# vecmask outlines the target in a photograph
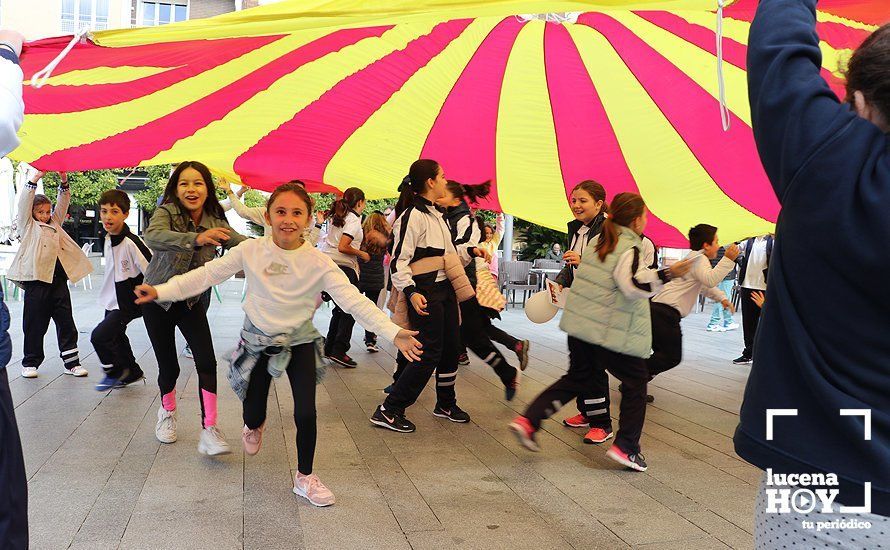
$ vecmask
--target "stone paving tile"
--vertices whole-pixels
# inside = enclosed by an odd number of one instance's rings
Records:
[[[380,390],[390,382],[395,350],[391,344],[381,342],[382,353],[366,354],[356,329],[351,354],[359,363],[357,370],[331,367],[316,396],[319,434],[315,471],[337,496],[336,506],[319,509],[290,492],[297,463],[292,395],[286,378],[276,380],[270,392],[263,448],[257,456],[246,457],[240,447],[241,403],[228,388],[223,361],[218,367],[219,423],[234,453],[212,459],[197,454],[200,414],[193,362],[180,358],[178,443],[163,446],[154,437],[157,403],[156,364],[140,320],[130,324],[130,339],[149,380],[144,384],[102,395],[91,388],[101,374],[88,334],[99,320],[94,291],[75,290],[72,299],[81,336],[81,357],[91,374],[85,381],[62,376],[52,333],[46,336],[48,358],[36,381],[19,377],[21,302],[12,302],[14,348],[11,385],[24,443],[30,490],[33,548],[251,548],[586,548],[750,548],[752,503],[760,473],[734,455],[731,439],[748,370],[729,364],[742,333],[704,333],[705,314],[694,314],[683,322],[688,345],[684,364],[651,384],[657,403],[649,408],[642,444],[652,467],[644,474],[623,471],[603,456],[607,447],[582,444],[583,431],[566,428],[559,421],[574,412],[572,403],[544,425],[540,435],[543,453],[531,453],[519,447],[505,426],[534,396],[564,373],[567,366],[565,337],[554,323],[538,327],[527,322],[519,308],[506,311],[500,326],[517,337],[532,339],[531,361],[516,399],[507,403],[499,379],[478,357],[458,374],[458,400],[474,419],[465,426],[431,416],[436,392],[430,385],[407,414],[419,426],[416,434],[398,434],[373,427],[367,419],[384,397]],[[222,284],[223,304],[214,299],[209,312],[217,356],[222,358],[234,343],[241,324],[240,280]],[[325,333],[331,309],[321,308],[315,323]],[[613,415],[620,397],[612,380]]]

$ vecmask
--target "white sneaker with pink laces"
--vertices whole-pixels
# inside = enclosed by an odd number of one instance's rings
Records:
[[[298,472],[295,477],[293,492],[297,495],[304,497],[312,504],[318,507],[332,506],[335,502],[334,494],[325,486],[321,482],[315,474],[305,475]]]

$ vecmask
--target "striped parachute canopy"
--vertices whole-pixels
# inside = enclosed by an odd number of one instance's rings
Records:
[[[284,180],[303,179],[314,191],[361,187],[370,198],[391,197],[413,159],[438,159],[448,178],[468,183],[493,180],[495,192],[482,205],[560,230],[571,217],[566,197],[576,183],[589,178],[603,183],[610,197],[627,190],[642,193],[651,212],[648,234],[661,246],[685,246],[685,229],[702,221],[720,227],[723,241],[772,231],[779,205],[762,169],[753,142],[745,72],[746,40],[757,1],[740,0],[724,9],[723,67],[731,129],[722,130],[718,95],[715,0],[598,0],[552,1],[512,0],[293,0],[216,17],[160,27],[99,32],[74,47],[41,89],[26,88],[27,117],[21,132],[22,144],[11,156],[46,170],[85,170],[200,160],[227,178],[269,191]],[[882,0],[820,0],[817,29],[822,41],[823,75],[837,93],[843,95],[842,60],[887,17]],[[71,39],[64,37],[30,43],[22,59],[26,80],[54,59]],[[559,23],[522,15],[556,11]]]

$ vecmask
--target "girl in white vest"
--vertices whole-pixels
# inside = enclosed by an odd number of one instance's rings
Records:
[[[619,430],[615,442],[607,453],[608,457],[631,469],[644,472],[647,468],[639,443],[645,418],[647,385],[649,374],[644,360],[651,354],[651,324],[648,298],[652,296],[672,277],[683,276],[689,269],[689,262],[679,262],[668,268],[658,270],[650,269],[642,260],[642,235],[647,221],[645,206],[641,196],[630,193],[621,193],[614,198],[609,209],[610,215],[604,223],[593,254],[585,255],[575,275],[571,293],[559,325],[569,336],[570,365],[567,373],[538,396],[522,416],[517,417],[509,426],[523,445],[531,450],[540,450],[534,437],[543,420],[551,416],[564,404],[605,381],[606,388],[597,388],[599,393],[608,392],[606,370],[622,382]]]

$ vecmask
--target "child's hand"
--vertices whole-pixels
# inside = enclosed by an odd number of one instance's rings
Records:
[[[421,294],[419,292],[415,292],[410,299],[411,304],[414,308],[418,315],[425,316],[429,315],[426,311],[427,305],[427,301],[425,297]]]
[[[579,266],[581,261],[581,256],[575,251],[570,251],[566,252],[563,256],[563,260],[569,265],[575,266]]]
[[[139,305],[154,302],[158,297],[157,290],[153,286],[146,284],[136,286],[135,293],[137,297],[135,303]]]
[[[203,246],[209,244],[216,246],[221,246],[223,242],[229,240],[229,234],[231,230],[224,228],[212,228],[198,234],[196,241],[197,246]]]
[[[559,295],[562,291],[564,287],[561,284],[555,283],[552,285],[548,285],[550,288],[550,292],[551,298],[553,302],[558,302],[559,298]]]
[[[63,187],[68,185],[68,179],[67,172],[59,172],[60,180]]]
[[[765,294],[760,291],[752,292],[751,298],[755,303],[758,307],[762,309],[765,302]]]
[[[724,309],[728,309],[730,312],[734,314],[736,310],[734,306],[728,299],[721,300],[721,304]]]
[[[484,259],[486,263],[491,263],[491,255],[489,251],[485,249],[476,247],[474,251],[474,255]]]
[[[231,186],[229,182],[224,178],[219,178],[217,184],[221,190],[222,189],[227,194],[231,192]]]
[[[738,244],[733,244],[725,249],[725,257],[729,258],[730,260],[735,261],[740,254],[740,250]]]
[[[371,258],[370,257],[369,253],[368,253],[364,251],[359,251],[358,257],[364,262],[369,262]]]
[[[37,184],[42,177],[43,177],[44,173],[43,171],[38,170],[31,176],[30,181],[33,184]]]
[[[238,191],[236,193],[239,198],[243,197],[244,194],[251,189],[249,186],[242,184]]]
[[[423,351],[421,350],[422,345],[415,337],[420,333],[419,332],[402,329],[398,333],[394,340],[394,344],[402,351],[403,355],[411,361],[419,361]]]
[[[325,213],[322,211],[316,211],[315,214],[316,223],[321,224],[323,224],[325,220]]]

